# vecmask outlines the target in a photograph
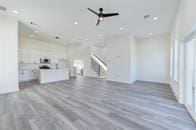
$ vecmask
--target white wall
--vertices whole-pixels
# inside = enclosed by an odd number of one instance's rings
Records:
[[[7,93],[17,91],[19,90],[18,83],[18,21],[14,19],[4,16],[0,16],[0,94],[5,93]]]
[[[91,48],[91,53],[95,54],[95,55],[101,59],[102,61],[106,62],[106,55],[105,54],[107,50],[106,46],[100,47],[94,46],[92,47]]]
[[[61,44],[54,43],[50,43],[38,40],[30,39],[31,38],[20,37],[19,42],[19,62],[28,63],[35,63],[33,62],[39,63],[41,57],[42,58],[50,58],[52,63],[57,62],[58,62],[59,59],[67,59],[68,55],[67,53],[67,49],[65,45]]]
[[[117,36],[109,38],[105,43],[107,47],[106,48],[105,54],[107,61],[106,60],[108,70],[107,71],[107,80],[112,81],[122,82],[127,83],[132,83],[135,81],[135,77],[134,74],[136,73],[134,69],[135,67],[136,62],[135,61],[135,56],[136,46],[134,42],[136,42],[132,36],[130,35],[120,35],[122,36]]]
[[[138,59],[137,58],[137,54],[138,48],[137,50],[138,46],[138,40],[137,40],[133,37],[131,37],[131,51],[130,49],[131,53],[130,51],[131,55],[130,53],[131,57],[130,56],[131,59],[130,60],[131,64],[130,62],[131,66],[130,72],[131,76],[131,82],[135,82],[137,79],[137,72],[138,74],[137,69],[138,60],[137,62]]]
[[[154,82],[167,83],[169,83],[169,70],[170,48],[169,35],[161,35],[159,36],[153,37],[148,39],[140,40],[138,42],[138,65],[138,80]]]
[[[171,32],[171,48],[172,46],[174,47],[174,45],[176,42],[180,43],[182,39],[186,36],[192,31],[195,26],[196,28],[196,0],[181,0],[181,1],[178,13],[172,29]],[[175,94],[177,98],[180,103],[183,103],[184,98],[183,96],[184,90],[179,88],[180,84],[182,81],[183,80],[175,81],[174,78],[174,69],[176,68],[173,61],[172,63],[171,61],[171,69],[172,77],[170,77],[170,83]],[[174,48],[173,48],[170,49],[173,51],[172,56],[171,54],[172,60],[174,57]],[[180,54],[178,54],[182,56],[179,57],[182,57],[183,56]],[[179,77],[179,73],[178,76],[176,77]],[[179,67],[178,65],[178,67],[177,70]],[[178,47],[177,49],[179,49]],[[180,71],[182,71],[181,69]],[[183,88],[183,85],[182,86]],[[181,93],[183,94],[180,94]]]

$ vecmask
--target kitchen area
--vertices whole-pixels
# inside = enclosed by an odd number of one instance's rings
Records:
[[[38,80],[41,84],[46,83],[55,82],[57,81],[68,80],[70,76],[69,74],[70,69],[69,68],[67,64],[66,66],[66,60],[62,59],[61,60],[61,61],[57,63],[55,63],[45,62],[49,60],[50,59],[42,59],[46,61],[38,63],[20,63],[19,66],[19,81],[22,82],[33,81]],[[64,66],[63,64],[64,62]]]
[[[19,59],[19,82],[39,81],[40,84],[55,82],[60,81],[69,80],[70,77],[76,77],[76,67],[73,66],[71,61],[68,60],[66,54],[65,48],[61,47],[58,47],[59,45],[52,44],[42,43],[42,45],[45,44],[45,48],[40,45],[39,45],[39,49],[36,44],[41,44],[36,40],[28,39],[24,38],[21,43],[23,47],[19,47],[19,53],[18,51]],[[31,43],[33,42],[34,44]]]

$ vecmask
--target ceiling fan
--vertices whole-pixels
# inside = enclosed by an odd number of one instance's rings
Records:
[[[88,10],[98,16],[97,25],[96,23],[97,27],[103,19],[104,21],[104,18],[109,17],[116,16],[120,14],[118,13],[103,13],[103,8],[101,8],[99,9],[99,13],[89,8],[87,8]]]

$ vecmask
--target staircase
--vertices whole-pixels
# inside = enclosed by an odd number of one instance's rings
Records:
[[[102,78],[106,77],[106,73],[107,69],[106,63],[104,62],[94,54],[92,54],[91,57],[91,67],[92,69],[97,75],[98,76],[101,78]]]

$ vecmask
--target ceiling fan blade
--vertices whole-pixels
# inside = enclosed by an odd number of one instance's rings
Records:
[[[98,26],[100,23],[101,22],[99,18],[98,18],[96,26]]]
[[[88,10],[98,16],[100,14],[95,11],[89,8],[87,8]]]
[[[6,8],[0,5],[0,10],[5,11],[6,11]]]
[[[118,13],[110,13],[108,14],[103,14],[103,17],[107,17],[116,16],[120,14]]]

